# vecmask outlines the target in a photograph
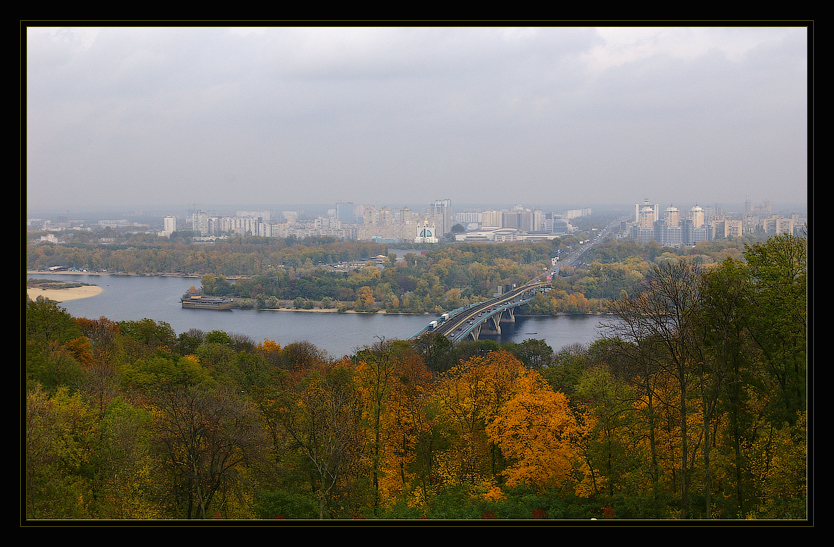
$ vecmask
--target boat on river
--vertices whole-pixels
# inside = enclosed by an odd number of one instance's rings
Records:
[[[182,296],[181,302],[182,308],[191,309],[231,310],[233,303],[232,299],[217,297],[209,297],[198,294],[190,294],[188,293]]]

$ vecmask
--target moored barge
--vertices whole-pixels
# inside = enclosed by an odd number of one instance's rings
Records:
[[[209,297],[193,294],[185,294],[181,300],[182,308],[195,309],[229,310],[233,307],[233,299],[214,297]]]

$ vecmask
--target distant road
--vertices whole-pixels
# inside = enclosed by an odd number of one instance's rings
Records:
[[[623,217],[610,223],[594,238],[585,242],[578,248],[573,250],[565,258],[557,263],[557,267],[563,264],[570,266],[576,267],[581,264],[583,257],[588,251],[602,242],[607,236],[612,235],[623,220]]]

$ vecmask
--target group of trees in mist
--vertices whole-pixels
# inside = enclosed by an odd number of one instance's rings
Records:
[[[781,235],[746,247],[742,255],[712,262],[688,257],[653,262],[634,289],[622,291],[606,304],[614,313],[605,336],[591,345],[555,349],[536,339],[513,345],[484,341],[454,344],[431,332],[414,341],[380,340],[347,357],[333,358],[306,341],[283,346],[221,331],[175,333],[168,324],[150,319],[127,321],[73,317],[57,303],[40,298],[25,304],[25,468],[22,478],[26,519],[807,519],[808,411],[807,238]],[[465,250],[448,249],[454,256],[432,259],[429,276],[455,276],[489,260],[464,257]],[[402,267],[415,269],[423,258],[413,255]]]
[[[101,244],[97,239],[88,239],[77,235],[60,244],[41,243],[31,238],[27,243],[27,269],[42,271],[54,265],[94,272],[105,271],[116,273],[146,275],[162,274],[199,275],[210,273],[227,276],[247,276],[263,274],[279,268],[293,269],[308,264],[321,264],[365,260],[386,252],[386,246],[372,241],[340,241],[333,238],[309,238],[302,240],[295,238],[234,237],[209,243],[193,243],[189,240],[173,240],[140,234],[121,242]],[[37,231],[29,237],[37,236]]]
[[[240,306],[261,309],[324,307],[371,312],[383,310],[389,313],[427,313],[436,315],[491,298],[499,287],[522,284],[552,270],[551,258],[566,255],[578,241],[565,238],[541,242],[469,243],[442,246],[423,253],[407,253],[399,262],[392,253],[382,263],[371,261],[350,271],[329,271],[307,259],[304,265],[290,269],[279,269],[232,282],[222,275],[208,273],[201,278],[201,290],[208,295],[234,297]],[[587,254],[587,266],[580,268],[560,264],[551,284],[553,290],[539,294],[518,313],[532,315],[584,314],[608,312],[607,301],[638,292],[645,277],[653,266],[686,260],[703,265],[717,264],[727,258],[741,259],[748,240],[721,241],[685,249],[667,249],[654,244],[639,245],[632,241],[611,239],[598,245]]]

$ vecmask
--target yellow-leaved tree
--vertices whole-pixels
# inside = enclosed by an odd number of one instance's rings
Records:
[[[431,374],[421,357],[413,350],[395,352],[394,358],[394,372],[384,410],[381,416],[381,434],[382,452],[380,462],[381,470],[379,487],[383,504],[387,505],[404,496],[410,505],[418,505],[430,498],[432,451],[431,434],[433,421],[426,411],[426,402],[430,393]]]
[[[588,475],[581,448],[581,442],[586,434],[587,422],[579,423],[570,408],[566,394],[553,390],[545,379],[536,371],[526,369],[515,383],[512,397],[505,402],[486,428],[489,439],[497,445],[509,463],[502,473],[509,487],[526,484],[539,488],[558,487],[574,477],[575,472],[579,472],[579,484]]]
[[[502,466],[496,446],[487,434],[486,428],[502,411],[502,407],[513,395],[515,382],[526,370],[523,364],[506,350],[491,352],[483,356],[475,356],[444,373],[436,384],[433,394],[433,400],[443,430],[441,435],[447,448],[437,455],[437,475],[443,483],[457,485],[467,484],[487,489],[494,485]]]

